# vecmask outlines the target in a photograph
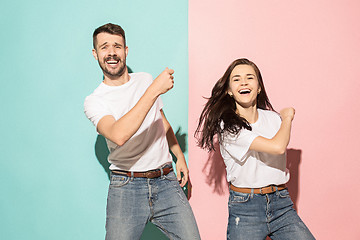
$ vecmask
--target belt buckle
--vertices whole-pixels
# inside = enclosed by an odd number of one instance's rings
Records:
[[[152,177],[152,172],[151,171],[147,171],[146,173],[145,171],[145,177],[148,178],[152,178],[151,175]]]

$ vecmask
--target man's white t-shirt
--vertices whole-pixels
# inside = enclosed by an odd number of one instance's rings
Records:
[[[270,139],[274,137],[280,128],[281,122],[281,118],[277,113],[270,111],[258,109],[258,119],[254,124],[250,124],[252,128],[252,132],[246,129],[241,129],[237,135],[225,133],[220,138],[220,150],[226,166],[228,182],[237,187],[256,188],[264,187],[272,184],[277,185],[286,183],[290,177],[288,170],[286,168],[286,154],[275,155],[249,150],[251,143],[257,136],[261,136]]]
[[[116,169],[130,171],[146,171],[157,168],[173,160],[170,154],[165,131],[160,110],[164,106],[159,96],[158,98],[148,113],[142,124],[138,130],[123,146],[119,146],[110,140],[106,139],[110,153],[107,159],[111,165],[110,167],[111,171]],[[102,83],[95,89],[93,93],[86,98],[84,104],[84,111],[86,115],[96,127],[101,118],[107,115],[111,115],[117,120],[123,116],[133,108],[151,84],[153,80],[151,75],[147,73],[130,73],[130,81],[120,86],[110,86]]]

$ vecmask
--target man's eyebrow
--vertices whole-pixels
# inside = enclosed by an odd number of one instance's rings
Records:
[[[104,43],[99,46],[100,47],[101,47],[107,44],[107,42]]]

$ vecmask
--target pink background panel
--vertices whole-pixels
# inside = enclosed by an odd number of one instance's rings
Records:
[[[360,162],[359,155],[360,111],[359,107],[360,73],[360,2],[354,0],[316,1],[247,1],[231,0],[219,1],[191,0],[189,6],[189,160],[193,189],[190,201],[196,216],[202,237],[206,240],[226,239],[228,187],[225,178],[224,166],[218,154],[212,156],[197,147],[193,136],[199,116],[205,102],[204,97],[209,97],[213,85],[222,75],[229,64],[237,58],[245,57],[255,62],[261,70],[270,101],[278,112],[284,107],[293,106],[296,112],[288,154],[292,175],[289,185],[290,191],[298,212],[317,239],[360,239],[360,233],[358,217],[360,213],[359,202],[359,178]]]

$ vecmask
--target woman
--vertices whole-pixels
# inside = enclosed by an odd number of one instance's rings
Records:
[[[280,111],[280,116],[275,112],[268,99],[259,69],[254,63],[246,59],[236,59],[227,69],[224,75],[216,83],[200,117],[198,126],[195,134],[199,141],[199,146],[210,151],[214,149],[214,138],[218,138],[221,154],[226,165],[227,179],[230,184],[229,211],[227,239],[248,239],[255,240],[265,239],[267,235],[273,239],[315,239],[293,208],[293,204],[285,185],[290,176],[286,168],[286,149],[289,142],[291,126],[295,112],[294,108],[287,108]]]

